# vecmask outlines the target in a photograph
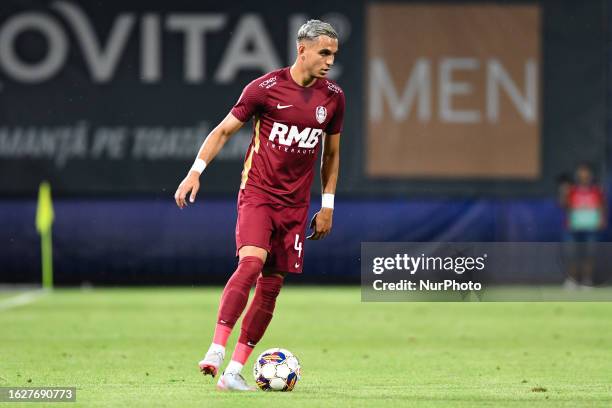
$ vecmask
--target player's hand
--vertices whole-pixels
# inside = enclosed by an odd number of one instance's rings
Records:
[[[321,210],[314,215],[310,224],[310,228],[314,231],[306,239],[313,240],[318,240],[323,238],[329,234],[332,227],[333,209],[327,208],[321,208]]]
[[[186,198],[188,194],[190,194],[189,199],[191,203],[195,202],[196,195],[200,187],[199,174],[191,170],[188,175],[184,178],[178,187],[176,192],[174,196],[177,206],[182,209],[187,206]]]

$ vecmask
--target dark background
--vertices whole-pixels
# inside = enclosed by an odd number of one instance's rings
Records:
[[[245,3],[133,1],[69,2],[83,10],[104,45],[119,13],[130,13],[135,21],[110,81],[94,82],[72,25],[53,6],[53,2],[8,0],[0,5],[0,29],[18,14],[37,12],[55,21],[67,37],[68,51],[66,61],[53,77],[40,83],[24,83],[0,68],[0,143],[10,140],[16,133],[84,124],[87,149],[62,163],[53,158],[0,154],[0,282],[31,282],[39,280],[39,246],[34,224],[36,191],[41,180],[49,180],[53,189],[56,218],[54,233],[56,281],[61,284],[88,282],[110,284],[193,284],[221,282],[233,271],[235,201],[249,129],[236,138],[236,144],[205,171],[198,203],[180,212],[173,204],[172,195],[191,163],[198,147],[182,149],[182,154],[156,159],[132,156],[134,130],[139,127],[172,129],[194,128],[205,121],[198,142],[226,114],[248,81],[264,73],[260,70],[243,70],[229,83],[217,83],[213,78],[241,19],[254,12],[263,23],[282,66],[292,62],[288,52],[294,33],[289,16],[326,18],[340,15],[349,26],[338,27],[341,35],[338,82],[347,94],[347,109],[342,140],[342,158],[333,233],[326,241],[306,244],[305,274],[291,281],[356,282],[359,278],[359,250],[361,241],[555,241],[561,238],[563,215],[556,203],[556,177],[573,169],[578,162],[591,161],[603,182],[607,184],[609,132],[609,62],[608,1],[541,1],[542,12],[541,121],[543,177],[533,182],[505,180],[492,181],[411,179],[371,180],[364,176],[364,62],[365,2],[324,1],[292,2]],[[222,13],[227,19],[223,28],[205,35],[205,80],[188,84],[183,75],[184,36],[165,27],[170,14],[193,13]],[[161,22],[161,76],[158,82],[146,83],[140,79],[141,25],[145,13],[155,13]],[[128,135],[121,159],[91,153],[96,131],[104,127],[123,127]],[[45,42],[36,32],[27,32],[18,38],[15,51],[26,61],[37,61],[45,55]],[[311,213],[318,209],[319,199],[314,195]],[[316,180],[312,192],[321,190]],[[510,2],[482,2],[497,4],[514,4]]]

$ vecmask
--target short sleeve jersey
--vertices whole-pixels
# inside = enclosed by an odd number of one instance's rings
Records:
[[[603,191],[598,185],[586,186],[578,186],[576,185],[571,187],[568,196],[568,214],[567,225],[570,230],[575,231],[594,231],[598,229],[602,226],[603,216],[603,211],[605,203],[605,196]]]
[[[253,136],[245,157],[240,188],[249,192],[251,197],[256,197],[260,201],[294,207],[308,206],[310,198],[310,189],[314,175],[314,165],[324,133],[330,135],[342,132],[345,101],[344,94],[341,88],[331,80],[318,78],[312,86],[302,87],[293,80],[287,67],[269,73],[249,83],[244,89],[238,101],[230,112],[241,122],[253,121]]]

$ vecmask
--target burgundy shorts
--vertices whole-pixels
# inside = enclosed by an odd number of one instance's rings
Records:
[[[268,254],[265,266],[273,270],[283,272],[302,273],[304,254],[303,246],[309,207],[287,207],[282,205],[265,203],[259,203],[256,198],[245,197],[245,191],[241,190],[238,197],[238,214],[236,228],[236,256],[242,246],[256,246],[267,250]]]

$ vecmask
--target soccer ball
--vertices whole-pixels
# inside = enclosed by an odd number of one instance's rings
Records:
[[[292,391],[301,376],[301,368],[298,359],[292,353],[285,349],[279,348],[272,348],[261,353],[255,362],[253,372],[256,384],[261,390],[268,391]]]

